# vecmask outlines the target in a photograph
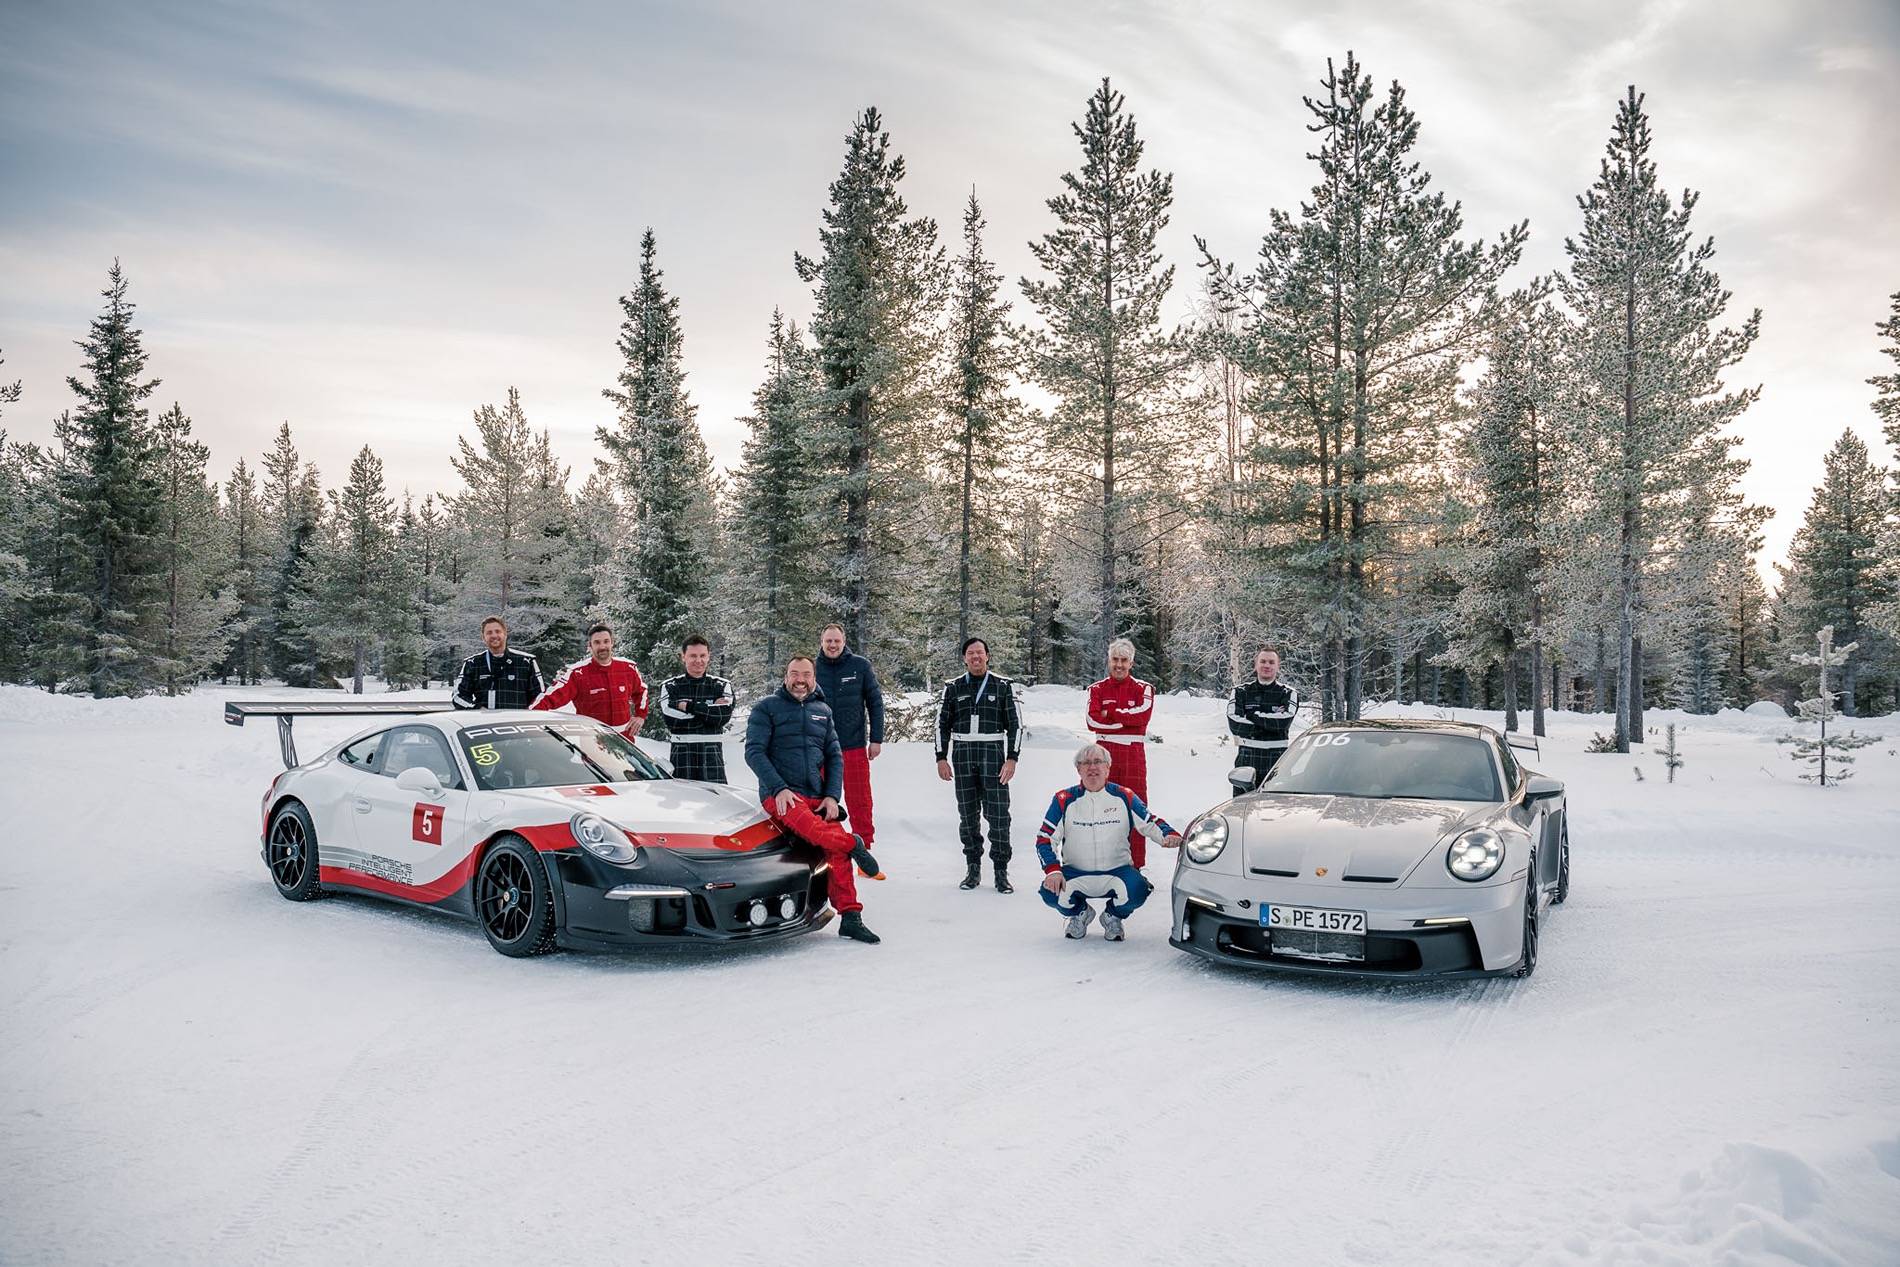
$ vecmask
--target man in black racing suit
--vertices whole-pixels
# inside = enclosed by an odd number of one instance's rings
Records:
[[[1239,747],[1235,766],[1253,769],[1257,787],[1288,746],[1290,728],[1297,710],[1297,697],[1292,688],[1278,680],[1279,654],[1273,648],[1262,648],[1254,658],[1254,680],[1237,685],[1232,694],[1228,716],[1229,729]]]
[[[525,709],[545,690],[534,655],[508,649],[508,627],[500,616],[490,616],[481,624],[485,650],[466,659],[458,672],[452,702],[454,709]]]
[[[670,758],[676,778],[727,784],[721,741],[733,714],[734,698],[730,681],[709,674],[710,648],[705,638],[693,634],[682,643],[681,662],[686,671],[662,683],[660,708],[671,736]]]

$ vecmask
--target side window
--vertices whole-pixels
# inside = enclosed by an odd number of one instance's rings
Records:
[[[370,770],[374,768],[375,759],[384,741],[388,736],[388,732],[380,732],[359,740],[343,749],[339,754],[339,758],[345,765],[362,770]]]
[[[445,741],[431,728],[411,726],[389,732],[377,773],[393,778],[410,768],[430,769],[445,788],[460,788],[461,782]]]
[[[1505,778],[1506,798],[1514,795],[1520,780],[1520,770],[1512,754],[1508,741],[1495,744],[1500,755]]]

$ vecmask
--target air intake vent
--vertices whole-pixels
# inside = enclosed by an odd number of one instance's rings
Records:
[[[1397,877],[1374,876],[1364,875],[1350,875],[1343,876],[1343,881],[1348,882],[1371,883],[1396,883]]]
[[[1263,875],[1286,878],[1298,878],[1299,871],[1264,868],[1249,868],[1253,874]]]

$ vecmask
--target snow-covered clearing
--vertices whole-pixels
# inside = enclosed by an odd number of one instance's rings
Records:
[[[1168,948],[1163,894],[1130,921],[1127,943],[1069,942],[1033,891],[1032,828],[1081,736],[1080,692],[1037,687],[1016,799],[1019,893],[960,892],[953,806],[923,744],[893,744],[874,767],[884,884],[867,885],[867,919],[885,944],[859,947],[829,934],[726,958],[498,957],[474,926],[353,897],[297,906],[277,898],[257,854],[258,796],[278,765],[274,730],[220,724],[224,693],[104,703],[0,690],[0,1262],[783,1262],[1874,1263],[1900,1259],[1900,720],[1858,724],[1889,739],[1861,751],[1858,779],[1825,792],[1802,783],[1772,737],[1789,723],[1738,714],[1676,720],[1686,767],[1671,787],[1658,757],[1583,754],[1607,719],[1557,715],[1539,766],[1571,783],[1575,891],[1549,919],[1535,977],[1433,986],[1321,981],[1222,970]],[[1221,701],[1167,697],[1158,704],[1151,779],[1158,810],[1179,825],[1222,795]],[[297,727],[305,754],[357,727],[336,721]]]

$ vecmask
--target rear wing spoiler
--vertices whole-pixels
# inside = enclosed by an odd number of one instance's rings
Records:
[[[276,717],[280,750],[286,769],[298,764],[292,729],[295,718],[302,716],[402,716],[448,711],[452,705],[446,700],[371,701],[226,701],[224,719],[227,725],[243,726],[248,718]]]
[[[1529,752],[1534,755],[1541,756],[1541,752],[1539,742],[1536,737],[1524,735],[1518,732],[1512,731],[1504,733],[1504,738],[1510,747]]]

